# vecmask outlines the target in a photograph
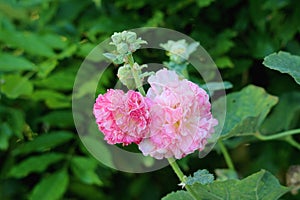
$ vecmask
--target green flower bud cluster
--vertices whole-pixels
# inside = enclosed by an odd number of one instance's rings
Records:
[[[110,42],[110,44],[116,46],[116,51],[112,53],[105,53],[104,56],[111,60],[116,64],[121,64],[125,62],[126,62],[126,57],[134,52],[141,47],[142,44],[146,44],[148,43],[140,38],[140,36],[138,39],[136,33],[128,31],[122,31],[124,32],[114,33],[111,37],[112,42]]]
[[[138,77],[141,81],[141,84],[144,78],[144,77],[148,76],[148,72],[142,73],[142,69],[145,68],[147,68],[147,64],[139,65],[136,63],[135,62],[131,68],[131,66],[130,64],[126,64],[120,67],[119,67],[117,76],[122,83],[123,84],[129,89],[136,89],[136,87],[140,87],[141,85],[140,86],[136,86],[136,83],[134,77],[133,70],[135,71]]]
[[[161,47],[165,49],[168,53],[166,54],[170,57],[170,61],[172,61],[178,64],[181,64],[186,62],[186,61],[193,52],[196,51],[196,50],[199,45],[199,43],[198,42],[194,42],[190,44],[187,43],[186,40],[182,39],[183,40],[174,41],[170,40],[166,43],[164,44],[160,44]]]
[[[159,45],[166,50],[168,55],[170,59],[168,62],[164,62],[164,65],[170,69],[176,71],[177,73],[182,75],[183,77],[188,78],[187,67],[188,63],[187,61],[190,55],[196,50],[199,45],[199,43],[198,42],[194,42],[190,44],[187,43],[186,40],[182,39],[183,40],[174,41],[170,40],[166,43],[162,44]]]

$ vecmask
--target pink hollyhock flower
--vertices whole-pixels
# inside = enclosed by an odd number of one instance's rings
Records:
[[[197,150],[203,150],[207,142],[207,138],[209,138],[214,131],[214,126],[218,123],[216,119],[214,119],[210,111],[211,107],[207,93],[195,84],[185,79],[180,79],[174,71],[164,69],[159,71],[154,75],[150,76],[148,80],[150,87],[147,93],[147,97],[151,99],[153,103],[150,110],[151,117],[151,121],[149,125],[150,133],[139,144],[139,148],[143,153],[145,155],[149,155],[157,159],[173,157],[179,159]]]
[[[93,112],[100,131],[105,135],[104,139],[110,144],[123,143],[123,145],[127,145],[133,142],[138,144],[142,139],[149,131],[150,115],[149,108],[151,101],[147,98],[143,97],[140,93],[130,90],[126,94],[121,90],[116,90],[110,89],[104,95],[100,94],[97,98],[94,107]]]

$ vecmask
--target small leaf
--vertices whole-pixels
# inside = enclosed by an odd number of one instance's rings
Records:
[[[227,138],[243,134],[248,133],[254,134],[259,128],[261,124],[269,112],[272,107],[278,102],[277,97],[270,95],[263,89],[257,86],[249,85],[239,92],[235,92],[227,95],[227,103],[226,118],[224,126],[220,137]],[[214,102],[216,107],[217,108],[224,99],[220,99]],[[217,112],[222,112],[220,109],[216,109]],[[216,117],[219,115],[216,113]]]
[[[197,0],[197,3],[200,8],[202,7],[206,7],[210,5],[211,3],[215,1],[216,0]]]
[[[27,95],[31,95],[31,94],[33,91],[33,84],[25,77],[21,77],[20,75],[16,74],[8,74],[10,75],[3,76],[3,83],[1,86],[1,92],[5,94],[8,98],[14,99],[20,97],[18,96]]]
[[[38,77],[43,78],[47,77],[50,72],[56,67],[58,63],[57,60],[51,59],[52,60],[48,60],[40,64],[39,66],[38,75],[37,73]]]
[[[4,122],[5,123],[2,122],[1,126],[0,124],[0,150],[6,150],[9,146],[9,140],[10,138],[13,134],[11,129],[8,123]]]
[[[41,172],[45,170],[48,166],[61,160],[65,157],[64,156],[63,154],[51,153],[47,153],[49,154],[45,154],[38,156],[33,156],[29,158],[14,166],[11,169],[8,175],[16,178],[22,178],[33,172]]]
[[[28,70],[32,71],[36,70],[36,66],[33,63],[26,59],[22,57],[12,56],[14,55],[8,54],[2,54],[4,53],[0,54],[0,71],[3,72],[19,71]]]
[[[54,200],[61,199],[67,188],[68,187],[69,179],[67,172],[64,170],[62,170],[43,178],[34,188],[31,194],[29,199],[32,200],[42,200],[40,199],[47,200]]]
[[[274,53],[264,58],[264,60],[263,64],[267,67],[271,69],[277,70],[281,72],[282,73],[287,73],[293,77],[298,84],[300,84],[300,56],[292,55],[290,53],[281,51],[278,53]]]
[[[26,142],[15,149],[13,150],[13,154],[16,155],[23,154],[27,154],[33,152],[40,152],[48,150],[66,142],[72,139],[73,137],[73,133],[65,131],[56,131],[58,132],[53,132],[45,134],[43,134],[37,137],[32,141]]]
[[[207,171],[209,170],[204,169],[203,170],[199,170],[194,173],[193,176],[191,176],[187,177],[187,179],[185,183],[187,184],[185,185],[192,185],[196,183],[199,183],[204,185],[207,184],[212,183],[214,180],[214,176]]]
[[[162,200],[194,200],[194,199],[188,192],[184,191],[176,191],[178,192],[173,192],[162,198]]]
[[[102,181],[99,178],[95,171],[97,167],[97,161],[87,157],[81,157],[77,156],[72,158],[71,163],[72,163],[71,168],[74,173],[78,179],[87,184],[91,184],[102,185]]]

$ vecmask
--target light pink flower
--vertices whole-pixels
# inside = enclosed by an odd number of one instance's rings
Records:
[[[150,110],[151,118],[151,122],[149,126],[150,132],[148,136],[139,143],[139,148],[143,153],[145,155],[149,155],[157,159],[173,157],[179,159],[197,150],[202,151],[206,144],[208,139],[214,131],[214,126],[218,123],[216,119],[213,118],[210,111],[211,107],[207,93],[195,84],[185,79],[180,79],[174,71],[164,69],[159,71],[154,75],[150,76],[148,80],[150,87],[147,93],[147,97],[151,99],[153,103]]]
[[[142,139],[149,131],[150,115],[149,108],[151,101],[147,98],[143,97],[140,93],[130,90],[126,94],[121,90],[116,90],[110,89],[104,95],[100,94],[97,98],[94,107],[93,112],[97,122],[99,130],[104,133],[105,139],[109,144],[123,143],[123,145],[127,145],[133,142],[138,144]]]

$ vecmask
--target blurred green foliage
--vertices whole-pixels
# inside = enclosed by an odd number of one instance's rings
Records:
[[[295,128],[300,128],[299,96],[300,88],[290,76],[264,67],[262,63],[265,56],[280,50],[287,51],[294,55],[300,55],[300,7],[298,1],[286,0],[230,0],[226,1],[214,0],[161,1],[107,0],[0,0],[0,7],[0,130],[0,199],[137,199],[159,199],[171,192],[179,189],[177,179],[169,167],[146,174],[128,174],[108,168],[94,159],[82,145],[76,132],[72,117],[71,104],[71,94],[76,73],[85,57],[96,45],[109,37],[113,32],[148,26],[169,28],[187,34],[200,43],[212,57],[219,68],[224,79],[234,86],[228,93],[237,91],[250,84],[262,87],[270,94],[278,96],[279,102],[263,122],[266,113],[260,109],[265,106],[270,109],[276,100],[261,89],[257,89],[262,94],[249,93],[239,105],[244,106],[245,110],[238,110],[255,118],[263,133],[270,134]],[[299,151],[283,141],[269,141],[261,142],[254,138],[232,138],[225,144],[232,148],[230,152],[240,177],[245,177],[263,168],[273,173],[285,186],[285,174],[290,165],[300,164]],[[198,159],[197,155],[192,155],[178,162],[188,175],[200,168],[206,168],[211,172],[218,168],[227,168],[218,148],[202,159]],[[116,81],[116,68],[110,68],[101,79],[102,85],[97,92],[103,92],[108,88],[113,87]],[[242,92],[253,90],[254,86],[249,86],[245,89],[228,97],[233,99],[238,98]],[[239,128],[232,117],[228,127],[232,126],[225,134],[229,135],[232,127]],[[299,59],[296,60],[292,74],[299,72]],[[156,59],[160,54],[144,52],[151,59]],[[284,199],[299,199],[300,196],[287,194]],[[229,105],[231,115],[235,113],[235,106]],[[95,58],[91,63],[96,64],[102,61]],[[278,68],[270,61],[270,69]],[[299,142],[300,138],[298,134],[294,139]],[[243,123],[250,123],[246,117]],[[85,85],[85,89],[93,86]],[[295,80],[300,80],[297,74]]]

